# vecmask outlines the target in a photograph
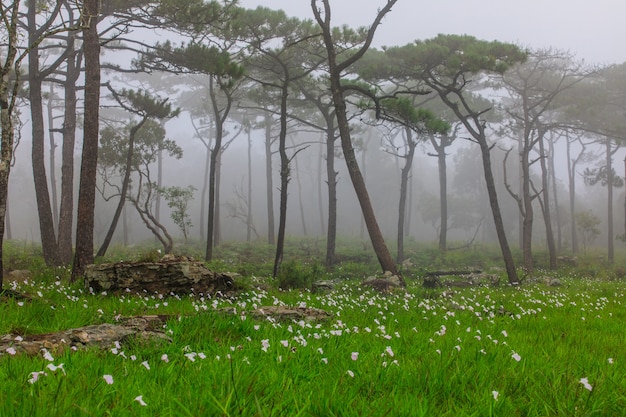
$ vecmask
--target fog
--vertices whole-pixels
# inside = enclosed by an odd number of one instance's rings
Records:
[[[530,47],[552,47],[573,51],[576,58],[597,64],[626,62],[626,49],[617,47],[616,39],[626,39],[626,28],[617,20],[626,5],[600,1],[591,10],[586,2],[526,2],[525,8],[512,12],[513,2],[492,3],[476,1],[464,2],[462,7],[450,0],[423,5],[401,0],[384,21],[376,37],[375,46],[399,45],[445,33],[468,33],[481,39],[507,41]],[[256,232],[252,239],[259,242],[267,241],[268,228],[265,135],[263,128],[251,129],[251,176],[247,170],[247,136],[240,124],[242,109],[234,108],[226,125],[226,142],[236,136],[222,155],[219,188],[219,223],[222,242],[246,240],[247,228],[242,219],[232,215],[230,208],[241,203],[249,176],[252,182],[252,217]],[[148,88],[162,95],[168,95],[175,106],[181,106],[181,115],[164,123],[168,138],[174,140],[184,151],[180,160],[163,156],[162,186],[192,186],[196,189],[189,207],[190,239],[198,241],[206,234],[206,211],[201,210],[207,148],[198,137],[191,121],[197,111],[183,102],[194,90],[189,83],[159,88],[166,76],[158,73],[141,79],[105,73],[103,78],[125,86]],[[288,133],[288,153],[291,158],[286,234],[293,237],[305,236],[325,239],[328,204],[325,140],[320,133],[290,121]],[[475,239],[474,243],[494,243],[496,238],[484,183],[479,150],[462,128],[455,143],[446,150],[449,200],[449,241],[451,247],[461,246]],[[391,154],[402,149],[389,147],[389,139],[402,134],[398,129],[391,132],[387,126],[371,126],[371,112],[352,120],[358,157],[381,229],[388,240],[393,241],[397,232],[400,172],[405,159]],[[437,162],[431,155],[434,151],[428,140],[422,140],[418,146],[410,176],[406,236],[417,241],[436,244],[438,235],[439,184]],[[9,215],[10,239],[37,243],[40,239],[30,157],[30,128],[25,105],[22,109],[23,126],[10,181]],[[517,203],[505,188],[503,161],[506,150],[519,146],[512,136],[497,131],[504,126],[494,122],[488,131],[498,192],[509,239],[517,243],[520,238],[520,217]],[[365,239],[361,212],[337,142],[335,168],[338,173],[338,236]],[[594,244],[606,244],[606,187],[585,185],[581,176],[585,168],[597,168],[602,161],[603,144],[591,143],[587,147],[598,155],[596,159],[577,165],[577,211],[591,210],[602,222],[600,235]],[[566,249],[569,243],[569,193],[565,139],[555,141],[556,192],[560,217],[559,244]],[[336,24],[367,25],[378,8],[374,1],[366,8],[362,2],[343,1],[337,2],[333,20]],[[139,244],[151,240],[152,236],[130,204],[126,204],[126,234],[121,221],[117,228],[113,243]],[[110,223],[118,199],[106,201],[99,195],[96,204],[95,243],[99,246]],[[311,18],[310,1],[263,1],[265,7],[283,8],[290,14],[303,18]],[[280,162],[274,145],[272,164],[274,216],[278,219]],[[182,235],[170,217],[170,208],[161,200],[160,219],[179,243]],[[535,203],[534,243],[539,247],[546,245],[538,199]],[[624,189],[616,189],[613,205],[616,225],[624,225]],[[519,161],[512,157],[507,162],[508,181],[515,190],[519,187]],[[57,179],[56,190],[60,191],[60,146],[56,143],[56,167],[46,161],[49,181],[54,171]],[[129,53],[106,51],[102,59],[111,62],[124,62]],[[613,157],[615,170],[620,174],[625,152],[620,148]],[[80,172],[80,143],[78,139],[75,151],[75,186]],[[243,7],[257,7],[257,1],[241,1]],[[531,174],[537,178],[541,175],[536,164]],[[277,121],[272,131],[273,138],[279,133]],[[574,144],[572,152],[580,152],[580,144]],[[112,100],[104,94],[103,101],[110,105]],[[597,139],[590,133],[584,140]],[[47,155],[52,150],[47,142]],[[199,89],[195,94],[206,94]]]

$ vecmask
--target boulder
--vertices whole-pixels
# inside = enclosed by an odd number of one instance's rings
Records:
[[[187,294],[192,293],[208,295],[213,295],[219,292],[226,293],[234,290],[234,274],[224,273],[218,273],[210,270],[202,263],[186,257],[174,257],[169,255],[156,262],[133,262],[125,261],[107,264],[89,265],[86,269],[84,280],[85,288],[97,292],[105,291],[115,293],[124,292],[143,293],[141,292],[167,294]]]
[[[29,335],[22,335],[8,334],[0,337],[0,355],[7,354],[13,350],[13,354],[24,354],[37,355],[43,350],[60,353],[69,348],[75,350],[93,347],[103,349],[113,348],[117,342],[122,344],[132,338],[133,340],[162,341],[171,342],[170,338],[163,332],[163,324],[171,317],[163,315],[146,315],[122,318],[116,324],[106,323],[93,325],[52,333]]]

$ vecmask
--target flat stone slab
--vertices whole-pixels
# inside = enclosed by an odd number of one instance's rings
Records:
[[[86,269],[84,280],[85,287],[96,292],[106,291],[115,293],[126,292],[141,293],[146,292],[166,295],[171,294],[187,294],[191,293],[209,295],[213,295],[219,292],[226,293],[234,290],[234,274],[213,272],[202,263],[186,257],[178,257],[169,255],[156,262],[138,262],[124,261],[116,263],[89,265]]]
[[[94,348],[108,349],[114,347],[116,342],[122,344],[130,338],[137,338],[149,341],[162,341],[171,342],[170,338],[164,333],[163,328],[164,323],[174,316],[158,315],[146,315],[121,318],[117,324],[105,323],[81,327],[53,333],[30,335],[22,335],[8,334],[0,337],[0,355],[12,354],[10,355],[21,354],[36,355],[45,350],[59,353],[69,349],[76,350],[88,348]]]

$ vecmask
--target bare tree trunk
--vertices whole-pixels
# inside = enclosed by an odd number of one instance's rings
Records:
[[[214,223],[214,247],[216,247],[220,244],[221,240],[221,204],[220,200],[221,192],[221,165],[223,149],[221,147],[218,151],[216,162],[215,173],[215,188]]]
[[[57,190],[56,167],[56,151],[57,145],[55,141],[55,134],[53,109],[54,99],[54,89],[52,84],[50,84],[49,96],[47,103],[48,130],[49,134],[49,140],[50,152],[49,156],[50,178],[50,184],[52,203],[52,208],[53,228],[55,233],[58,234],[58,197]]]
[[[613,209],[613,195],[614,173],[612,165],[612,157],[614,152],[612,150],[611,139],[607,138],[606,149],[607,184],[607,192],[608,202],[607,213],[608,255],[608,264],[614,264],[614,233],[613,226],[614,228]]]
[[[552,195],[554,200],[555,214],[555,222],[557,230],[557,253],[560,253],[562,250],[562,230],[560,213],[559,204],[559,200],[557,190],[557,181],[555,165],[555,152],[554,141],[551,136],[549,143],[548,159],[549,167],[549,175],[551,180],[552,190]]]
[[[290,160],[287,155],[286,150],[287,120],[288,81],[283,82],[281,93],[280,116],[279,148],[279,152],[281,164],[280,167],[280,183],[279,223],[273,272],[273,277],[276,277],[279,271],[284,252],[284,247],[287,209],[288,185],[290,178]],[[285,73],[285,80],[290,78]]]
[[[252,157],[251,152],[252,146],[251,133],[251,129],[252,128],[248,127],[247,138],[247,168],[248,172],[247,187],[247,196],[248,200],[247,204],[246,223],[247,228],[246,237],[246,241],[250,243],[252,232],[253,227],[252,206],[252,191],[253,187],[252,174]]]
[[[326,173],[328,189],[328,219],[326,249],[326,255],[325,262],[326,266],[332,266],[336,261],[336,247],[337,225],[337,178],[338,174],[335,168],[335,155],[334,151],[335,147],[335,126],[332,116],[327,120],[326,143]]]
[[[549,256],[549,263],[550,269],[556,269],[557,265],[556,258],[557,258],[555,241],[554,236],[551,217],[550,192],[548,181],[548,170],[546,161],[547,157],[545,150],[544,139],[544,135],[542,132],[539,141],[540,163],[542,175],[542,191],[543,201],[542,208]]]
[[[341,84],[342,72],[363,55],[371,43],[376,28],[384,16],[396,2],[395,0],[388,0],[386,5],[380,10],[368,33],[367,42],[347,60],[341,63],[337,63],[337,56],[334,41],[332,37],[330,19],[330,5],[328,0],[322,0],[323,11],[319,9],[316,0],[312,0],[311,5],[316,19],[322,30],[323,38],[328,54],[328,68],[330,85],[343,152],[349,174],[362,211],[365,224],[368,231],[373,248],[383,271],[388,271],[400,277],[397,267],[385,241],[377,221],[365,182],[358,164],[352,142],[343,88]],[[405,284],[401,277],[401,282]]]
[[[583,149],[581,151],[576,159],[571,159],[571,142],[568,137],[566,137],[567,163],[568,172],[569,194],[570,220],[570,227],[572,251],[575,254],[579,252],[579,245],[575,220],[576,208],[576,203],[575,199],[576,195],[576,165],[581,158],[585,151],[585,147],[584,143],[580,142]]]
[[[135,136],[148,119],[144,118],[141,122],[133,126],[130,131],[129,136],[128,146],[124,176],[120,193],[120,198],[110,225],[103,242],[95,256],[100,257],[105,256],[115,231],[127,198],[128,189],[130,184],[130,179],[134,150]]]
[[[64,101],[65,111],[63,125],[63,134],[61,176],[61,195],[59,213],[59,224],[58,237],[59,255],[63,264],[70,264],[72,259],[73,244],[72,243],[74,212],[74,155],[76,135],[77,115],[77,105],[76,82],[80,74],[80,69],[77,68],[75,55],[71,53],[68,57],[67,61],[66,76],[64,84]],[[67,49],[74,52],[75,32],[69,32]]]
[[[100,0],[84,0],[82,17],[83,23],[86,27],[83,31],[85,64],[84,134],[78,203],[77,229],[76,236],[76,250],[74,258],[71,281],[75,281],[79,276],[83,276],[86,266],[93,263],[94,253],[94,241],[93,237],[97,167],[99,124],[100,88],[100,44],[97,26]]]
[[[320,146],[319,151],[319,157],[317,160],[317,173],[316,177],[317,181],[316,183],[317,187],[318,201],[318,210],[321,229],[320,229],[322,233],[326,232],[326,224],[324,219],[323,198],[323,188],[322,184],[323,180],[322,169],[322,162],[324,159],[324,146]],[[320,143],[324,143],[324,135],[322,134]]]
[[[32,150],[31,154],[35,189],[43,254],[46,264],[55,266],[60,264],[56,235],[54,231],[54,224],[45,165],[43,108],[42,101],[42,76],[39,65],[39,48],[36,42],[42,34],[37,30],[36,13],[37,5],[35,0],[28,0],[28,11],[27,16],[28,24],[29,42],[32,46],[28,54],[29,59],[28,68],[29,74],[28,93],[30,105],[32,142]]]
[[[308,235],[307,230],[306,218],[305,214],[303,201],[302,196],[302,182],[301,182],[299,166],[297,159],[294,158],[293,163],[294,168],[296,175],[296,180],[298,187],[298,198],[300,214],[303,233],[304,237]],[[292,139],[292,143],[295,145]]]
[[[406,138],[408,148],[408,152],[405,157],[405,164],[401,169],[400,191],[398,211],[397,236],[397,253],[396,262],[401,264],[404,260],[404,229],[406,214],[406,207],[407,191],[409,179],[409,175],[411,170],[416,147],[417,143],[413,139],[412,132],[409,128],[405,128]]]
[[[19,18],[20,1],[15,1],[11,8],[7,7],[5,18],[7,25],[7,45],[2,57],[2,65],[0,69],[0,140],[0,291],[2,290],[3,278],[3,245],[5,234],[5,225],[8,205],[8,187],[10,171],[13,160],[15,132],[12,118],[16,97],[18,90],[20,73],[18,70],[16,78],[12,79],[12,72],[15,67],[19,68],[19,62],[15,62],[18,50],[18,36],[17,25]]]
[[[268,244],[272,245],[275,244],[275,232],[273,192],[272,152],[271,145],[272,145],[271,126],[272,122],[270,112],[265,112],[265,134],[266,178],[266,193],[267,205],[268,227]]]

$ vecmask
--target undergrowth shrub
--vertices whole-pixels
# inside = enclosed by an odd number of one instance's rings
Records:
[[[282,263],[276,282],[278,288],[285,290],[292,289],[306,289],[310,288],[313,282],[321,277],[324,272],[322,267],[316,262],[309,264],[305,264],[292,260]]]

